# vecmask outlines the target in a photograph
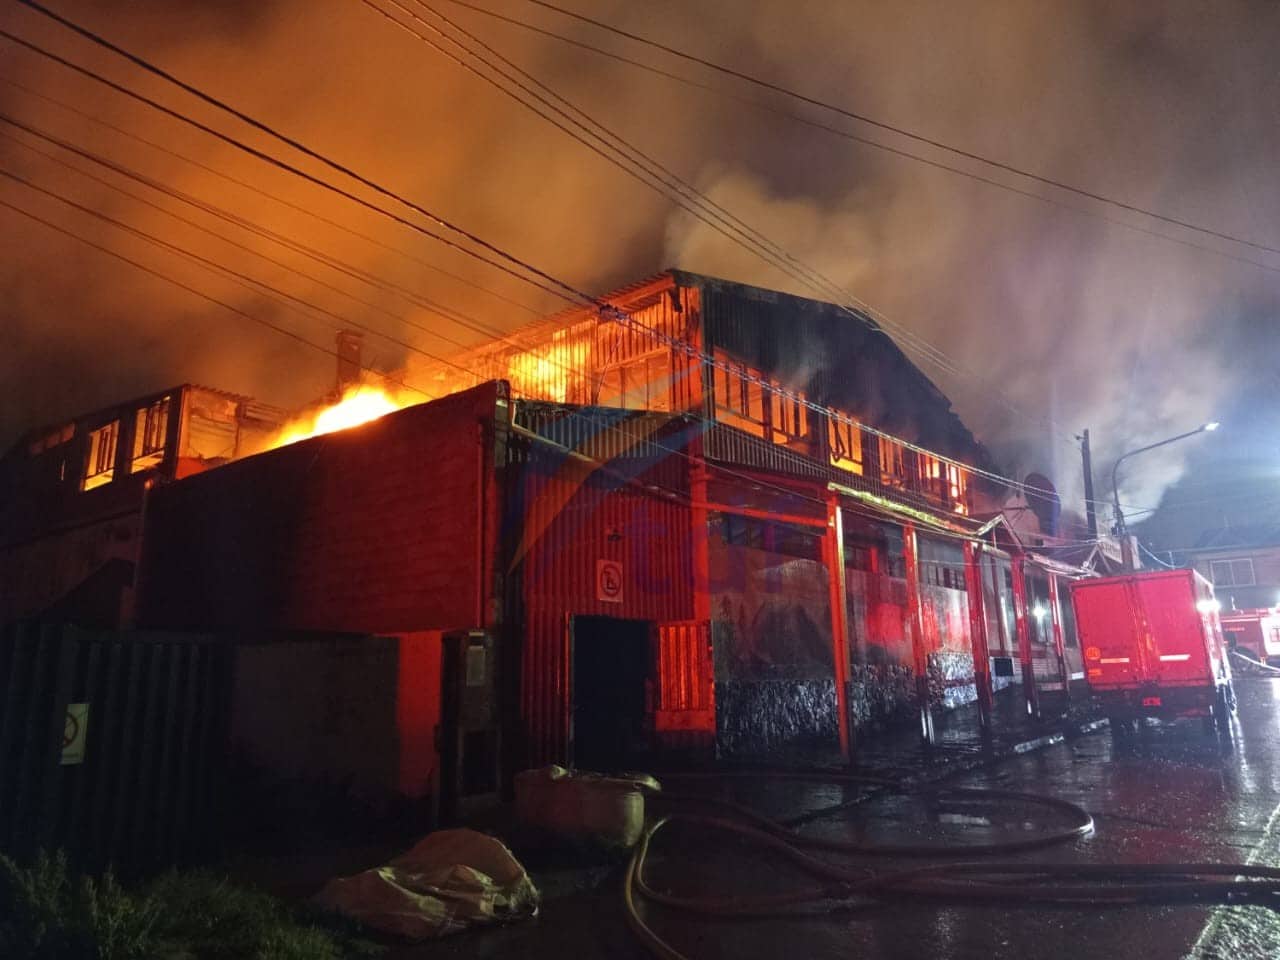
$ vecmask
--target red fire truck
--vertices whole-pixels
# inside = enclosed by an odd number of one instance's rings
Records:
[[[1270,657],[1280,660],[1280,608],[1272,609],[1257,609],[1235,610],[1221,613],[1220,617],[1228,649],[1234,649],[1262,663],[1267,663]]]
[[[1229,720],[1236,706],[1229,662],[1212,585],[1194,570],[1169,570],[1078,581],[1070,586],[1089,687],[1117,731],[1125,730],[1136,717],[1153,716],[1168,718],[1199,716],[1225,736],[1230,734]]]

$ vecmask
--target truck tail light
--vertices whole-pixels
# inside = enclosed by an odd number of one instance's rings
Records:
[[[1142,699],[1142,706],[1147,707],[1158,707],[1162,705],[1162,699],[1158,696],[1149,696]]]

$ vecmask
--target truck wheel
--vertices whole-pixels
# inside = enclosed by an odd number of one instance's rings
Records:
[[[1228,684],[1217,687],[1213,709],[1213,720],[1218,736],[1225,741],[1232,740],[1231,719],[1233,712],[1233,692]]]

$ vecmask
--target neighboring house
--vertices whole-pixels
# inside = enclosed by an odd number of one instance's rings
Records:
[[[0,459],[0,623],[19,617],[45,615],[87,624],[113,626],[128,619],[145,495],[151,486],[188,476],[255,450],[281,423],[282,413],[245,397],[186,383],[29,432]]]
[[[1280,602],[1280,524],[1260,524],[1251,526],[1224,527],[1207,532],[1198,539],[1193,549],[1184,552],[1185,559],[1214,584],[1216,594],[1225,609],[1256,609],[1276,607]]]

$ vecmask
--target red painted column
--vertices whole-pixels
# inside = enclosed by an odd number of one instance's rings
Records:
[[[842,757],[851,764],[853,758],[853,740],[848,699],[848,611],[845,581],[845,556],[842,517],[837,495],[833,492],[828,495],[827,504],[828,528],[823,540],[825,559],[828,571],[832,634],[832,646],[839,740]]]
[[[925,647],[926,640],[918,564],[918,544],[915,528],[909,524],[903,524],[903,538],[908,610],[911,624],[914,667],[922,741],[929,746],[935,742],[934,727],[929,698],[928,653]]]
[[[709,511],[706,506],[708,502],[708,470],[699,448],[695,453],[690,480],[692,505],[690,510],[691,540],[694,579],[693,604],[693,620],[709,623],[711,617],[710,578],[709,551],[710,547]]]
[[[1050,573],[1048,577],[1050,610],[1055,651],[1059,662],[1065,700],[1069,703],[1071,696],[1071,681],[1069,665],[1066,660],[1064,638],[1062,628],[1060,598],[1058,579],[1056,575]]]
[[[1025,560],[1021,557],[1014,557],[1011,563],[1013,587],[1013,601],[1019,658],[1021,666],[1024,696],[1028,714],[1038,719],[1040,715],[1038,692],[1035,682],[1031,649],[1030,626],[1028,618],[1026,586],[1025,579]]]
[[[985,599],[982,578],[982,545],[974,542],[965,542],[964,547],[965,575],[968,601],[971,649],[973,658],[981,728],[985,734],[991,730],[993,706],[993,692],[990,668],[991,664],[984,603]]]

